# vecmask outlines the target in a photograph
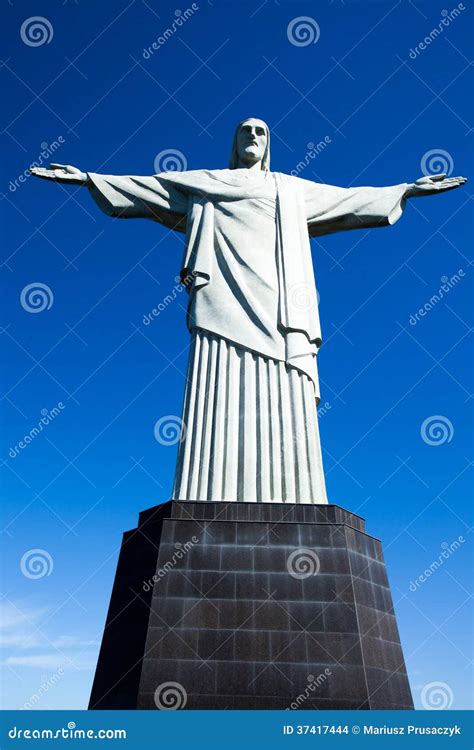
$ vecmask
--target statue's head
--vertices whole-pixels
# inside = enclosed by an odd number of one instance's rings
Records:
[[[270,166],[270,134],[268,126],[264,121],[256,118],[247,118],[238,125],[235,132],[229,168],[234,169],[252,166],[259,161],[262,170],[268,171]]]

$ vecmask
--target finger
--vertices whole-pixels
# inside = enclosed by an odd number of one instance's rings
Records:
[[[49,166],[50,169],[62,169],[67,170],[68,168],[68,166],[66,165],[54,163],[51,163]]]
[[[441,174],[431,175],[430,174],[430,179],[435,182],[444,180],[447,176],[447,174],[445,173],[439,173]]]
[[[461,183],[455,182],[454,183],[450,183],[446,185],[443,184],[443,185],[439,187],[440,192],[453,190],[461,186]]]
[[[42,179],[51,180],[55,180],[56,178],[53,171],[46,170],[45,169],[43,173],[34,173],[38,178]]]

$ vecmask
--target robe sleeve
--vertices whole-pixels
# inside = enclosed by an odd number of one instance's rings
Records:
[[[407,183],[388,187],[365,187],[343,188],[304,181],[305,202],[308,228],[311,238],[336,232],[356,229],[371,228],[393,224],[401,217],[406,201]]]
[[[166,175],[146,176],[117,176],[88,173],[89,180],[88,185],[90,193],[97,204],[107,215],[118,218],[147,218],[160,222],[169,228],[181,231],[186,231],[186,222],[189,200],[187,195],[181,191],[171,182],[166,180]]]

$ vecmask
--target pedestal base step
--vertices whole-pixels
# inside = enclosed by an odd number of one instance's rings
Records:
[[[365,533],[364,519],[335,505],[230,503],[174,501],[141,512],[138,528],[125,533],[89,707],[93,709],[311,709],[413,709],[412,700],[380,542]]]

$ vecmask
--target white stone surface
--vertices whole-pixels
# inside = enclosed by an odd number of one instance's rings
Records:
[[[186,436],[179,449],[174,497],[187,500],[327,503],[316,410],[319,393],[317,353],[322,341],[309,238],[340,231],[391,225],[400,218],[406,199],[454,189],[465,182],[465,178],[448,178],[444,175],[422,177],[414,183],[383,187],[340,188],[270,171],[270,131],[263,121],[252,118],[239,123],[234,138],[229,169],[161,173],[153,176],[117,176],[85,173],[75,167],[53,164],[49,170],[35,168],[30,171],[40,177],[66,183],[87,185],[98,206],[110,216],[125,218],[148,218],[186,235],[181,275],[189,280],[188,326],[193,338],[183,416]]]

